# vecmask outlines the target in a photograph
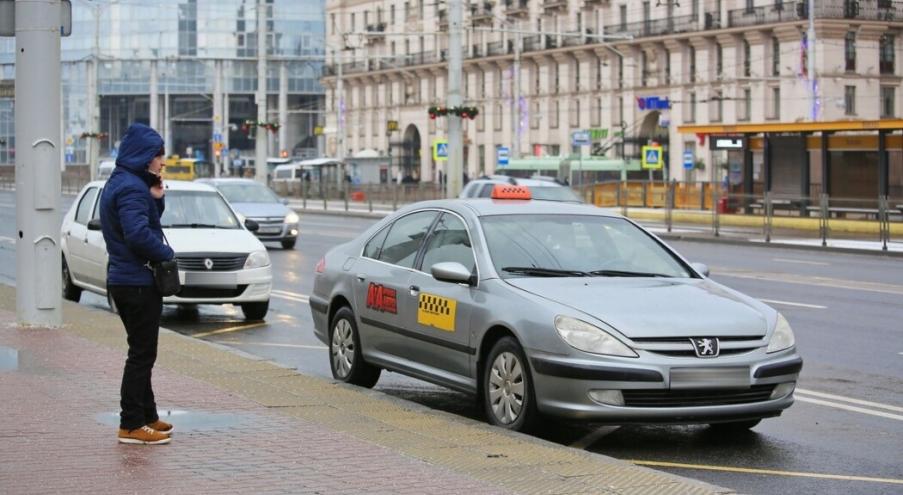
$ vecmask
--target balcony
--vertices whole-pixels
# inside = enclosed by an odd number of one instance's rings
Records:
[[[698,25],[696,17],[691,15],[680,16],[642,21],[614,26],[608,30],[611,33],[632,35],[636,38],[667,35],[698,31]]]
[[[533,36],[525,37],[523,40],[523,52],[539,51],[543,49],[542,42],[542,35],[535,35]]]
[[[567,12],[567,0],[543,0],[542,5],[543,10],[547,13],[554,12]]]
[[[610,4],[610,0],[584,0],[583,5],[584,3],[584,8],[591,8],[591,7],[608,5]]]
[[[771,5],[755,7],[750,9],[746,8],[735,9],[728,11],[727,27],[741,27],[801,20],[802,19],[807,19],[808,14],[801,7],[807,5],[803,2],[786,2],[779,5]]]
[[[476,58],[482,57],[483,56],[483,52],[482,45],[478,44],[474,44],[471,48],[471,57]]]
[[[494,2],[483,2],[479,4],[470,6],[471,20],[472,25],[476,26],[481,25],[492,25],[494,16],[493,12],[494,6]]]
[[[501,41],[496,42],[492,42],[487,44],[487,56],[495,56],[502,55],[506,53],[505,44]]]
[[[516,17],[527,18],[529,15],[529,5],[528,0],[505,0],[505,14],[512,17]]]
[[[385,41],[385,32],[387,24],[383,22],[374,24],[370,24],[366,26],[366,32],[369,34],[366,38],[368,44],[372,45],[380,43]]]
[[[438,24],[440,31],[447,31],[449,22],[448,15],[447,11],[443,9],[444,10],[438,10],[437,14],[438,20]]]
[[[562,42],[563,46],[569,47],[578,46],[584,44],[586,39],[582,32],[578,31],[572,31],[565,33],[569,36],[562,36]]]

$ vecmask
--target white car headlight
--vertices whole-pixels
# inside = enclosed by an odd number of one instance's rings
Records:
[[[767,348],[767,353],[771,353],[787,349],[795,345],[795,338],[789,322],[779,313],[777,319],[774,332]]]
[[[270,259],[266,251],[253,251],[248,257],[244,267],[245,269],[265,267],[270,265]]]
[[[591,353],[627,357],[638,357],[636,352],[616,338],[598,327],[574,318],[559,315],[555,319],[554,325],[559,334],[566,343],[579,350]]]
[[[289,212],[285,217],[284,222],[288,224],[294,224],[298,223],[300,219],[299,218],[298,214],[294,212]]]

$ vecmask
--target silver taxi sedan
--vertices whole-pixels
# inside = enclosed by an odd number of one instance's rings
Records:
[[[756,300],[710,280],[705,265],[689,263],[663,242],[632,221],[591,206],[532,200],[527,188],[500,186],[491,199],[433,201],[413,204],[383,219],[355,240],[332,249],[317,265],[311,304],[316,336],[328,346],[333,377],[358,386],[373,387],[383,368],[477,395],[490,423],[517,431],[531,428],[541,413],[610,423],[705,423],[729,431],[742,431],[789,408],[802,364],[789,323],[779,312]]]

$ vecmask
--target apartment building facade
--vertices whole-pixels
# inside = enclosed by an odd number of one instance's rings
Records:
[[[815,20],[814,62],[816,82],[815,98],[809,98],[808,1],[752,0],[509,0],[464,3],[464,104],[479,108],[479,117],[465,121],[465,171],[472,177],[497,170],[496,148],[510,148],[512,162],[581,154],[587,159],[635,162],[644,143],[665,144],[670,178],[720,180],[718,173],[702,172],[726,166],[699,136],[679,134],[677,127],[682,124],[864,120],[900,118],[902,111],[903,2],[878,0],[818,0],[812,13]],[[445,104],[447,83],[447,4],[442,2],[375,0],[326,0],[327,62],[322,82],[326,90],[326,152],[334,155],[343,134],[346,156],[362,152],[392,155],[398,173],[433,181],[444,164],[433,159],[431,145],[446,138],[445,118],[429,119],[428,107]],[[577,130],[591,130],[593,146],[572,149],[571,134]],[[688,150],[694,161],[692,170],[682,166]],[[337,94],[340,61],[344,94]],[[390,120],[398,131],[386,131]]]

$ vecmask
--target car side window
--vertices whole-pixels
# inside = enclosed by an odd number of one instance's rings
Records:
[[[436,211],[422,211],[405,216],[394,222],[390,229],[377,259],[381,261],[409,268],[413,267],[416,256],[423,241],[437,215]]]
[[[98,193],[98,188],[92,187],[86,191],[86,192],[79,203],[75,217],[75,221],[80,224],[86,225],[90,219],[90,217],[94,203]]]
[[[91,217],[92,221],[94,219],[98,219],[100,215],[100,207],[101,201],[99,200],[95,203],[93,210],[93,213]],[[103,188],[99,188],[97,195],[99,199],[103,195],[102,194]]]
[[[369,241],[365,246],[363,252],[363,256],[374,259],[378,259],[382,247],[389,231],[388,227],[384,228]]]
[[[488,183],[483,185],[479,195],[480,198],[490,198],[492,194],[492,192],[495,186],[496,185],[492,183]]]
[[[472,247],[466,226],[460,218],[452,214],[445,213],[439,220],[428,240],[421,265],[424,272],[429,273],[432,266],[437,263],[446,262],[456,262],[461,264],[473,273],[475,261]]]

